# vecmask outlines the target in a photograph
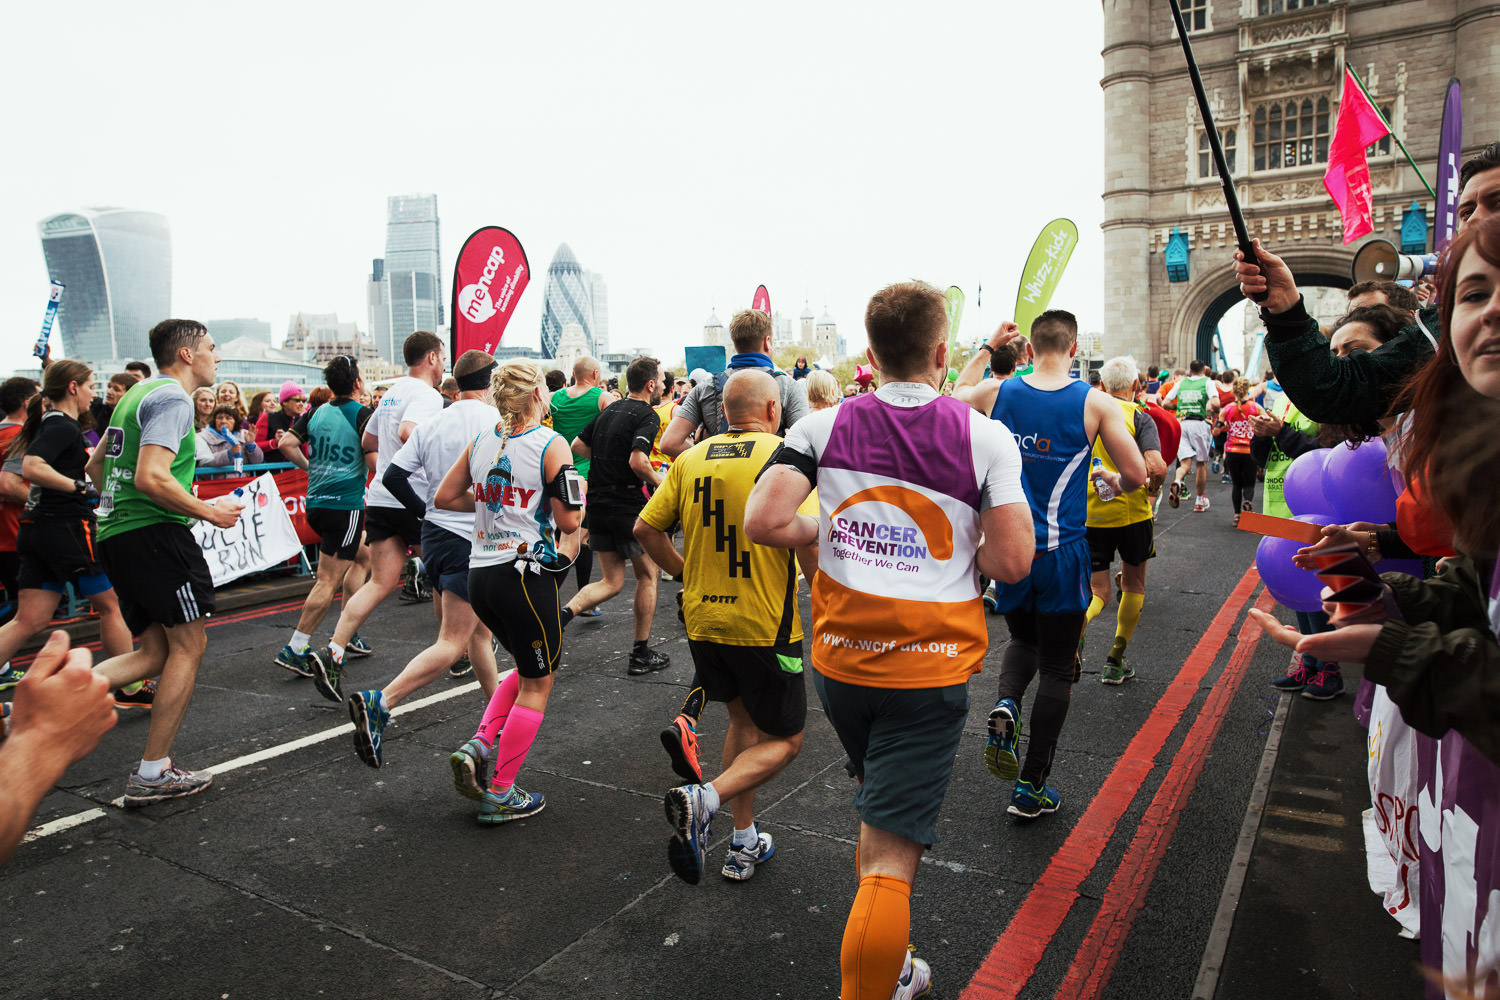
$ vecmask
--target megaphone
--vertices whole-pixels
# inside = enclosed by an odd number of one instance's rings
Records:
[[[1357,283],[1369,281],[1416,281],[1435,271],[1438,257],[1434,254],[1413,255],[1401,254],[1392,243],[1379,238],[1368,242],[1357,251],[1352,264],[1352,280]]]

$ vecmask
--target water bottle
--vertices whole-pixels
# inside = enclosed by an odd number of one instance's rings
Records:
[[[232,455],[232,463],[234,471],[236,475],[242,475],[244,470],[243,454],[241,449],[235,449]]]
[[[1092,477],[1095,491],[1099,501],[1106,502],[1115,499],[1116,495],[1114,491],[1099,473],[1104,471],[1102,459],[1096,455],[1092,460]]]

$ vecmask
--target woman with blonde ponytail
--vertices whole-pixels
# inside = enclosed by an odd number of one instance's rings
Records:
[[[1251,445],[1254,434],[1252,419],[1263,415],[1265,411],[1250,399],[1251,385],[1248,379],[1241,377],[1234,381],[1232,387],[1234,400],[1221,410],[1226,427],[1226,439],[1224,455],[1224,470],[1231,478],[1232,486],[1233,524],[1237,526],[1242,511],[1252,511],[1258,466],[1251,454]]]
[[[514,782],[543,720],[560,654],[561,606],[558,589],[569,551],[576,551],[576,539],[562,539],[577,532],[582,522],[582,482],[572,465],[572,452],[565,438],[540,424],[549,400],[542,369],[532,361],[516,360],[501,366],[491,380],[491,391],[501,419],[466,448],[439,485],[433,502],[441,509],[476,513],[470,564],[469,593],[473,610],[515,660],[518,669],[503,680],[491,698],[474,737],[449,758],[458,792],[480,802],[479,822],[491,824],[532,816],[545,806],[543,795],[522,791]]]

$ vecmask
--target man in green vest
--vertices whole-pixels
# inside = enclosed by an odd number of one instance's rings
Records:
[[[1193,468],[1195,480],[1195,495],[1194,512],[1206,512],[1209,508],[1206,487],[1212,445],[1211,414],[1219,410],[1218,396],[1212,380],[1207,376],[1205,363],[1194,359],[1189,366],[1189,375],[1177,382],[1162,403],[1163,408],[1174,410],[1182,426],[1182,435],[1177,455],[1178,466],[1174,480],[1168,490],[1168,502],[1174,508],[1178,507],[1184,492],[1184,481],[1189,467]]]
[[[174,766],[169,753],[189,702],[206,645],[204,618],[214,610],[214,590],[209,567],[189,526],[199,519],[225,530],[237,524],[243,506],[230,494],[211,504],[197,499],[191,490],[196,465],[193,390],[213,385],[219,358],[213,339],[202,323],[168,318],[152,329],[148,340],[160,376],[137,383],[119,401],[85,471],[100,490],[98,538],[102,562],[117,592],[124,621],[141,642],[135,651],[109,659],[95,667],[115,688],[160,675],[145,751],[139,767],[128,779],[123,803],[130,808],[194,794],[211,784],[213,775]]]

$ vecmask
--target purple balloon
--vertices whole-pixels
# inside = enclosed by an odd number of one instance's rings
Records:
[[[1362,521],[1378,524],[1390,523],[1396,519],[1396,494],[1391,481],[1384,442],[1375,438],[1355,448],[1342,444],[1330,450],[1323,476],[1323,492],[1340,524]]]
[[[1283,483],[1283,498],[1294,515],[1332,515],[1334,508],[1325,494],[1323,482],[1324,478],[1324,464],[1331,452],[1325,448],[1305,453],[1293,461],[1284,474]]]
[[[1321,594],[1325,584],[1312,572],[1295,567],[1292,560],[1298,550],[1304,547],[1300,542],[1266,535],[1257,546],[1256,566],[1268,592],[1282,605],[1294,611],[1311,612],[1321,610],[1322,605]],[[1295,519],[1307,523],[1326,525],[1334,522],[1332,518],[1320,515],[1299,515]]]

